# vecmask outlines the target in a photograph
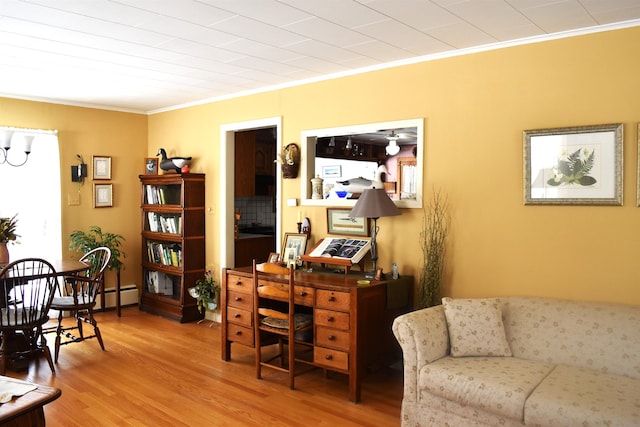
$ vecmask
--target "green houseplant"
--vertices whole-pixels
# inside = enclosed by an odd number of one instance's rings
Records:
[[[111,251],[111,259],[107,269],[116,271],[119,273],[123,266],[122,258],[126,258],[126,254],[122,251],[121,247],[122,243],[125,239],[122,235],[107,232],[103,232],[99,226],[90,226],[88,232],[76,230],[70,233],[70,240],[69,249],[83,254],[98,247],[108,247]]]
[[[0,244],[16,243],[17,239],[20,236],[16,234],[17,222],[17,214],[10,218],[0,218]]]
[[[200,312],[204,314],[207,309],[212,310],[217,309],[218,295],[221,287],[216,283],[211,269],[207,269],[204,274],[204,278],[197,281],[194,287],[189,288],[189,294],[197,300],[197,305]]]
[[[423,253],[422,267],[420,271],[419,293],[419,302],[420,308],[428,307],[436,305],[440,303],[440,290],[445,258],[446,238],[449,231],[448,199],[441,195],[440,191],[435,191],[429,204],[425,206],[420,240]]]
[[[12,243],[17,243],[17,238],[20,236],[16,234],[17,222],[17,214],[10,218],[0,218],[0,264],[9,264],[9,253],[7,248],[7,244]]]

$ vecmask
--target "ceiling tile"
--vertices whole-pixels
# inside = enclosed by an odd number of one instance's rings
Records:
[[[0,10],[0,94],[75,104],[149,112],[219,97],[348,72],[358,72],[400,60],[423,60],[431,55],[459,49],[470,49],[498,42],[585,28],[593,31],[597,25],[640,25],[640,0],[326,0],[320,1],[294,0],[3,0]]]

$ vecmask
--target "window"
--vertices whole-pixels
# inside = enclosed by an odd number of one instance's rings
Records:
[[[11,260],[29,257],[40,257],[53,260],[61,258],[61,216],[60,157],[57,137],[54,132],[39,131],[34,139],[28,161],[20,167],[13,167],[7,164],[0,164],[0,201],[0,217],[10,217],[18,213],[18,222],[17,231],[19,244],[9,246]],[[15,136],[9,156],[20,161],[24,155],[17,140],[20,136]]]

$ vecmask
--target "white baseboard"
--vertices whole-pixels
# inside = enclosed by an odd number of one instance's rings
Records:
[[[121,287],[120,291],[121,299],[121,306],[134,305],[139,304],[139,295],[137,287],[132,284]],[[116,304],[116,296],[115,287],[111,287],[109,288],[105,288],[105,304],[106,308],[114,308]],[[95,309],[97,310],[101,309],[101,299],[99,294],[97,298],[96,297],[97,303]]]

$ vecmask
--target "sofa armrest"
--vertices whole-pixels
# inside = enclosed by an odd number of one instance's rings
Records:
[[[422,309],[399,316],[393,322],[392,330],[402,349],[403,353],[404,377],[404,399],[417,400],[417,389],[418,373],[422,367],[449,354],[449,340],[443,306],[439,305],[433,307]]]

